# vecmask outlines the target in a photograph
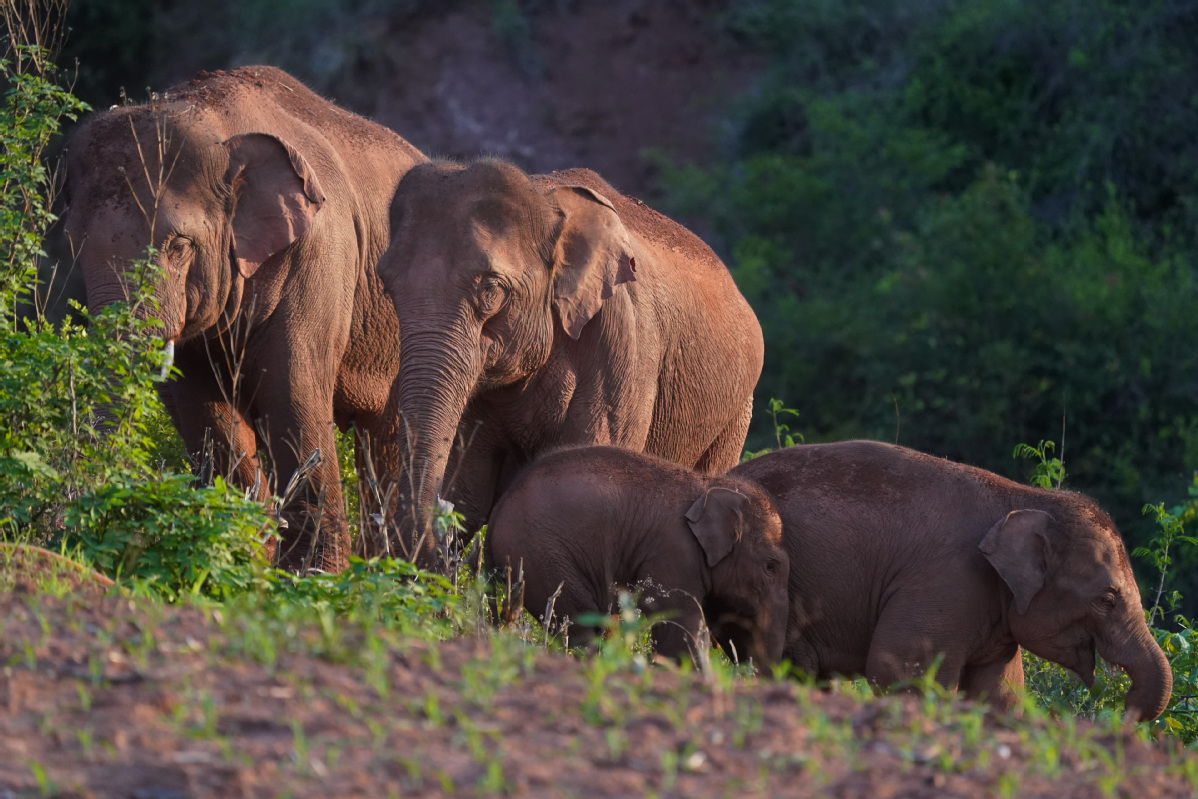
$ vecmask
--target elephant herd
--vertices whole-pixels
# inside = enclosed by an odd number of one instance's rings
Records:
[[[976,469],[875,442],[801,445],[738,464],[764,354],[760,326],[720,260],[698,237],[584,169],[532,176],[496,158],[464,163],[430,159],[391,131],[327,102],[277,68],[248,67],[199,75],[144,104],[94,114],[68,143],[65,230],[93,308],[129,298],[150,260],[155,270],[152,314],[181,374],[161,387],[162,398],[197,468],[218,470],[265,501],[280,494],[277,565],[293,571],[343,569],[351,549],[335,447],[335,429],[352,430],[366,513],[359,544],[362,554],[394,554],[435,566],[440,549],[434,518],[439,501],[452,501],[470,532],[488,523],[486,555],[491,565],[523,563],[526,607],[556,629],[587,611],[607,610],[616,586],[636,586],[643,608],[669,616],[651,633],[658,652],[678,657],[711,638],[736,655],[765,665],[785,658],[814,676],[863,675],[881,686],[917,676],[938,660],[937,681],[1005,707],[1022,681],[1021,646],[1093,680],[1095,650],[1131,674],[1127,711],[1136,719],[1156,718],[1171,694],[1171,670],[1144,621],[1139,593],[1119,534],[1106,514],[1081,495],[1028,488]],[[575,624],[568,631],[575,641],[591,632]]]

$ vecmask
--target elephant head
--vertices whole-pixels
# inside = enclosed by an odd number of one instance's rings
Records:
[[[112,302],[129,299],[131,285],[148,277],[133,266],[153,247],[153,259],[160,271],[153,293],[158,309],[142,309],[144,314],[161,320],[161,335],[166,342],[190,339],[237,315],[246,280],[275,254],[287,248],[308,229],[325,198],[315,174],[303,156],[287,142],[267,133],[249,133],[223,138],[212,126],[193,120],[183,124],[165,107],[135,106],[97,114],[74,137],[68,150],[66,235],[84,275],[88,305],[93,311]]]
[[[391,209],[392,243],[377,268],[394,302],[401,330],[400,406],[408,425],[414,530],[417,535],[427,529],[427,512],[437,500],[460,422],[468,402],[479,393],[522,383],[548,362],[557,335],[577,339],[618,285],[635,279],[628,234],[609,200],[589,188],[565,185],[542,190],[518,169],[501,161],[484,160],[469,166],[441,163],[419,165],[403,176]],[[414,555],[415,535],[405,535],[409,555]],[[424,537],[423,552],[433,543]]]
[[[788,613],[789,558],[782,545],[782,523],[772,502],[760,489],[745,483],[727,481],[715,483],[696,499],[686,513],[687,523],[703,551],[709,574],[710,589],[703,604],[703,610],[713,637],[725,650],[742,660],[752,658],[757,664],[773,664],[781,658],[784,647]]]
[[[1167,706],[1173,685],[1170,666],[1145,622],[1141,599],[1121,537],[1108,517],[1088,500],[1076,495],[1062,495],[1063,506],[1051,513],[1034,509],[1016,509],[997,521],[978,547],[1011,591],[1010,626],[1017,643],[1035,654],[1074,670],[1089,687],[1094,679],[1095,649],[1108,661],[1126,669],[1133,685],[1125,700],[1128,716],[1139,721],[1156,718]]]

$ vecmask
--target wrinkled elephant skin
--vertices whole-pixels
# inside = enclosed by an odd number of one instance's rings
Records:
[[[1125,702],[1130,718],[1154,719],[1166,708],[1173,686],[1170,666],[1145,623],[1141,599],[1122,539],[1109,517],[1092,501],[1077,493],[1030,488],[989,472],[886,444],[861,441],[791,447],[750,460],[729,472],[729,476],[757,483],[771,494],[782,517],[790,565],[791,612],[785,656],[814,676],[863,675],[881,687],[912,679],[942,656],[935,678],[941,684],[1005,708],[1015,699],[1010,688],[1024,684],[1020,647],[1069,668],[1090,685],[1094,678],[1095,652],[1127,671],[1133,683]]]
[[[130,265],[152,246],[161,274],[154,289],[163,340],[176,343],[176,363],[183,375],[162,388],[163,399],[196,465],[211,434],[215,469],[262,497],[283,492],[301,464],[309,463],[305,477],[284,496],[278,565],[296,571],[308,566],[335,572],[345,566],[348,542],[334,441],[334,423],[369,436],[376,475],[396,477],[398,400],[391,396],[398,367],[398,324],[374,265],[390,241],[388,205],[401,175],[425,157],[392,132],[324,101],[285,73],[270,67],[245,67],[229,72],[203,73],[144,105],[117,107],[91,116],[68,146],[66,233],[84,277],[91,310],[128,298],[130,284],[143,277]],[[269,453],[270,479],[264,479],[258,453]]]

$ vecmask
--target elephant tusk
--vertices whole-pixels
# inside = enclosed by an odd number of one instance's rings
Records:
[[[160,379],[164,381],[167,377],[173,364],[175,353],[175,341],[172,339],[165,343],[163,350],[164,358],[160,373]]]

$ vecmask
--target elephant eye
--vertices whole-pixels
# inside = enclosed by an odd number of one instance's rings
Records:
[[[1118,601],[1118,595],[1114,592],[1109,592],[1104,594],[1098,599],[1097,604],[1098,608],[1102,613],[1106,613],[1112,610],[1116,605]]]
[[[777,573],[781,565],[780,561],[774,558],[770,558],[765,565],[765,570],[768,574],[773,575]]]
[[[502,307],[507,300],[508,290],[504,280],[497,275],[491,274],[482,276],[478,283],[475,298],[475,303],[478,314],[485,319],[495,315]]]
[[[173,236],[167,242],[164,249],[168,257],[171,261],[178,262],[187,256],[190,252],[192,248],[192,241],[184,236]]]

